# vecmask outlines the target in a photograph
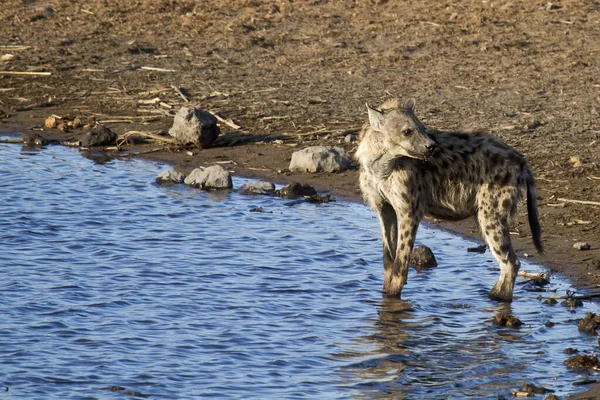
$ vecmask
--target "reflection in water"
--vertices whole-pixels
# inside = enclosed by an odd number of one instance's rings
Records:
[[[77,150],[54,146],[20,153],[19,147],[0,145],[0,193],[4,204],[0,211],[0,251],[2,255],[0,289],[1,385],[8,386],[13,398],[103,398],[124,395],[99,389],[117,385],[154,398],[387,398],[394,399],[487,398],[504,395],[526,382],[553,388],[559,396],[576,390],[572,383],[581,377],[565,369],[563,349],[570,346],[586,353],[596,348],[595,337],[578,334],[575,319],[599,308],[589,301],[573,315],[567,307],[544,305],[528,287],[519,280],[512,305],[493,303],[486,294],[497,279],[497,266],[489,254],[470,254],[465,251],[472,243],[426,226],[419,230],[418,244],[426,244],[434,250],[439,266],[418,272],[411,270],[403,299],[381,298],[382,274],[379,226],[373,213],[361,205],[341,202],[315,205],[263,196],[244,196],[234,192],[204,192],[181,185],[160,187],[153,180],[165,166],[137,160],[99,163],[79,156]],[[519,329],[494,326],[491,321],[499,313],[512,313],[524,323]],[[549,289],[564,293],[570,285],[554,278]],[[535,272],[539,268],[525,263],[523,268]],[[245,181],[233,180],[238,189]],[[250,212],[259,206],[265,213]],[[548,319],[557,324],[546,328]]]

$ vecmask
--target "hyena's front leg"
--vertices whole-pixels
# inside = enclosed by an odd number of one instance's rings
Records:
[[[393,208],[389,203],[384,203],[378,210],[378,214],[382,232],[383,250],[384,278],[384,282],[388,282],[391,281],[392,270],[396,252],[398,231],[398,221],[396,213]]]
[[[399,228],[395,258],[393,263],[392,272],[388,279],[384,280],[384,291],[386,295],[399,296],[403,288],[407,281],[410,254],[414,244],[420,218],[409,216],[403,216],[399,218]]]

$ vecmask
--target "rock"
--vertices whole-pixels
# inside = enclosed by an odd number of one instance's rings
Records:
[[[591,246],[586,242],[578,242],[573,244],[573,248],[580,251],[589,250]]]
[[[526,392],[532,394],[541,394],[552,393],[555,391],[539,386],[537,386],[531,383],[526,383],[521,386],[519,390],[522,392]]]
[[[582,300],[572,297],[568,297],[560,304],[562,305],[573,308],[575,307],[579,307],[583,306],[583,304]]]
[[[289,170],[293,172],[339,172],[348,169],[352,161],[350,154],[343,148],[332,146],[312,146],[299,151],[294,152],[290,163]]]
[[[544,325],[549,328],[554,327],[555,325],[555,323],[551,321],[547,320],[549,321],[546,321]]]
[[[307,202],[315,204],[329,203],[330,202],[334,201],[336,200],[330,196],[332,195],[328,194],[320,195],[319,194],[315,194],[315,195],[308,196],[304,196]]]
[[[22,135],[23,145],[26,146],[42,146],[46,144],[48,142],[43,137],[38,134],[34,132],[23,132]]]
[[[590,333],[595,333],[597,329],[600,325],[600,316],[595,314],[591,312],[587,312],[585,317],[579,321],[578,326],[578,330]]]
[[[58,124],[57,118],[53,116],[50,116],[45,119],[45,127],[49,129],[51,129],[56,128],[56,127]]]
[[[587,160],[584,159],[579,156],[572,156],[569,161],[570,161],[573,167],[576,168],[582,167],[583,165]]]
[[[559,397],[553,394],[550,394],[545,397],[544,396],[544,400],[559,400]]]
[[[83,133],[78,137],[82,147],[87,147],[104,146],[111,145],[115,143],[117,139],[117,134],[108,128],[102,125],[98,125],[91,130],[91,131]]]
[[[203,189],[232,189],[232,180],[231,175],[227,169],[219,165],[214,165],[204,169],[198,168],[194,170],[185,178],[184,183],[187,185]]]
[[[166,184],[179,183],[183,183],[185,179],[185,175],[180,172],[173,170],[168,170],[160,173],[157,177],[155,181],[158,184]]]
[[[576,354],[580,351],[578,349],[574,348],[565,348],[563,352],[564,354],[573,355],[571,354]]]
[[[308,196],[312,196],[317,194],[316,190],[312,187],[308,185],[304,185],[294,182],[288,184],[281,189],[276,191],[275,194],[280,197],[286,199],[296,199],[300,197]]]
[[[182,107],[175,116],[173,124],[168,133],[179,143],[183,145],[189,144],[193,144],[201,148],[208,148],[220,134],[220,130],[217,124],[217,119],[211,113],[195,108]]]
[[[600,363],[597,357],[592,355],[593,356],[587,355],[579,355],[579,354],[568,358],[564,363],[566,364],[567,368],[574,369],[595,369],[600,367]]]
[[[467,248],[467,252],[481,253],[485,253],[487,246],[486,244],[480,244],[482,245]]]
[[[250,182],[245,185],[242,190],[243,194],[254,194],[267,195],[275,193],[275,186],[273,183],[260,181],[258,182]]]
[[[519,327],[523,324],[522,323],[519,319],[510,314],[499,313],[494,316],[492,321],[494,325],[495,325],[503,327]]]
[[[410,255],[409,263],[413,265],[418,268],[428,268],[437,267],[437,262],[435,257],[432,251],[429,247],[425,246],[415,246]]]
[[[357,139],[356,135],[352,134],[349,134],[344,137],[344,142],[347,143],[353,143],[357,141]]]
[[[543,304],[548,305],[554,305],[558,303],[559,302],[555,299],[551,298],[546,298],[548,299],[544,300]]]
[[[33,9],[34,12],[30,19],[31,22],[33,22],[45,19],[51,19],[54,15],[54,10],[52,7],[48,6],[38,6]]]

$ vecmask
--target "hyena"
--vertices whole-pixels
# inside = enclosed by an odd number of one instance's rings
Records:
[[[525,158],[516,151],[493,136],[477,133],[470,134],[427,130],[414,113],[414,107],[393,99],[385,102],[377,110],[368,106],[368,122],[363,127],[355,156],[360,163],[360,185],[365,201],[378,213],[383,238],[384,292],[388,295],[399,295],[407,280],[408,264],[419,223],[425,215],[446,220],[460,220],[475,215],[482,234],[490,250],[500,265],[500,277],[489,293],[490,298],[502,301],[512,301],[513,288],[520,264],[511,243],[509,226],[525,191],[527,195],[527,211],[533,242],[538,252],[542,252],[541,231],[537,212],[534,180]]]

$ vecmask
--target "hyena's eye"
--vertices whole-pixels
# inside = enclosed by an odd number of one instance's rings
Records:
[[[413,131],[413,130],[409,128],[406,128],[402,130],[402,134],[406,136],[411,135]]]

